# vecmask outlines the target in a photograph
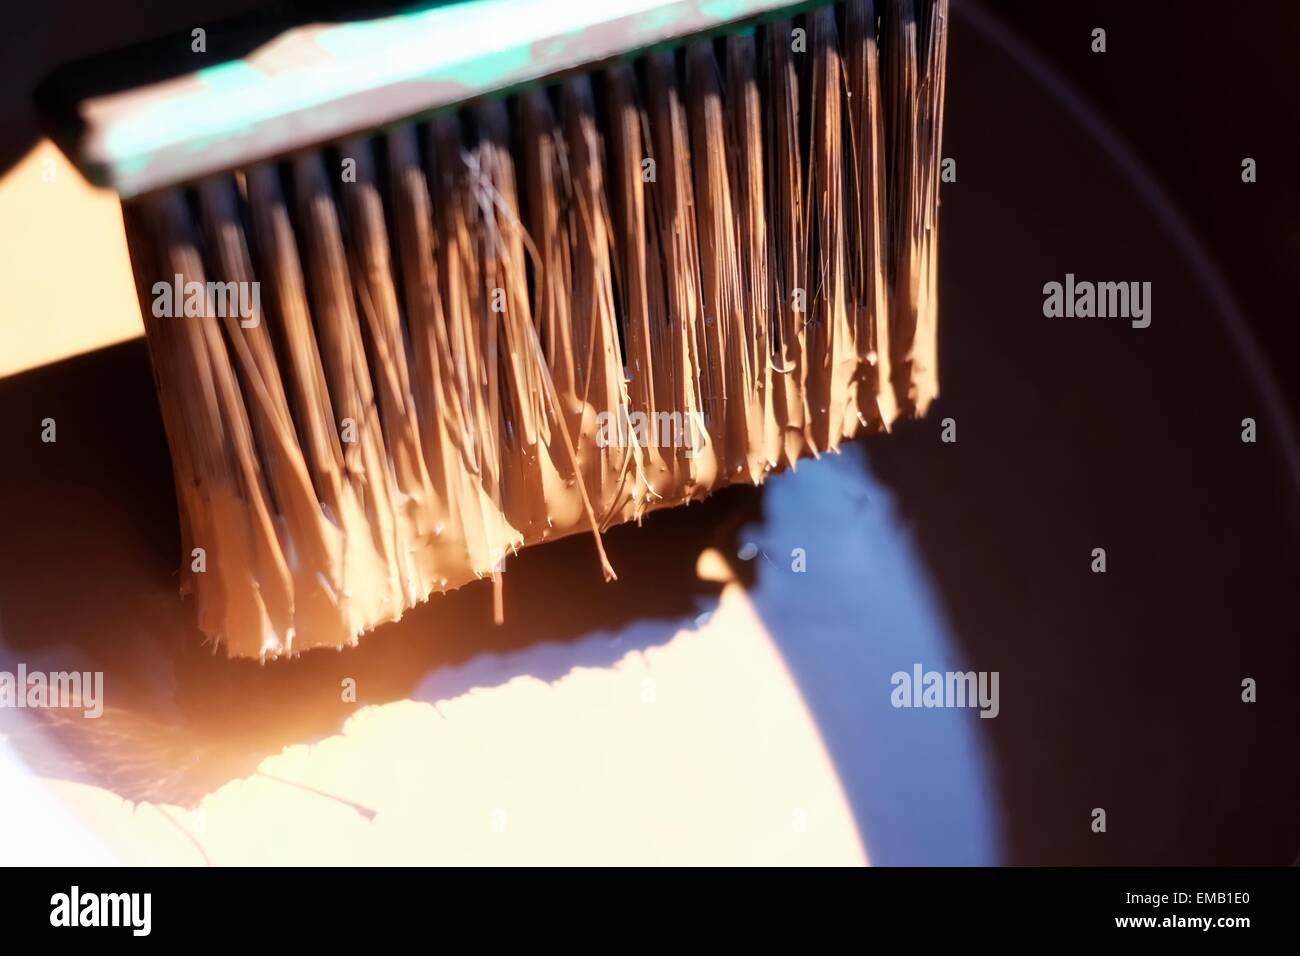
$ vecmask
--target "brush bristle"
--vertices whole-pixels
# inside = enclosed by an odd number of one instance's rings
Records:
[[[737,482],[748,483],[926,408],[935,395],[935,253],[947,0],[855,0],[719,40],[704,39],[385,132],[128,201],[123,209],[179,495],[185,589],[195,594],[202,632],[237,656],[264,656],[344,644],[433,594],[490,575],[500,588],[502,561],[521,546],[590,530],[606,578],[614,576],[600,543],[601,530]],[[202,308],[157,307],[173,288]]]

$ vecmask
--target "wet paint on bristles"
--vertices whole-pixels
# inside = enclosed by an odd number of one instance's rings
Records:
[[[947,0],[853,0],[717,40],[696,41],[371,135],[124,201],[128,237],[175,475],[183,533],[182,587],[195,597],[202,631],[231,655],[262,657],[348,643],[435,593],[490,576],[500,592],[504,562],[520,548],[564,535],[589,532],[604,577],[615,576],[599,539],[606,528],[764,475],[925,410],[935,396],[937,202],[947,18]],[[159,309],[162,288],[201,289],[202,316],[187,315],[175,294]]]

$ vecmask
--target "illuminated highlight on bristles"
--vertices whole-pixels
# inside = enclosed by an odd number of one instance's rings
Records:
[[[717,41],[704,40],[403,127],[126,202],[125,218],[175,473],[183,534],[185,589],[195,594],[202,631],[233,655],[259,656],[354,643],[360,634],[437,592],[491,576],[500,595],[504,555],[563,534],[591,532],[606,579],[614,575],[599,539],[604,529],[738,482],[750,483],[859,434],[886,430],[898,414],[922,414],[935,395],[935,241],[947,2],[896,0],[879,17],[870,0],[853,0]],[[260,283],[259,316],[160,317],[149,308],[155,282],[178,274],[187,282]],[[207,555],[204,571],[190,570],[195,548]]]

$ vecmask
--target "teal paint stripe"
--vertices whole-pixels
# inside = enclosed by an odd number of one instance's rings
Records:
[[[617,55],[715,31],[737,20],[749,20],[818,5],[775,0],[603,0],[597,4],[570,0],[473,0],[461,3],[428,5],[371,21],[334,25],[312,31],[296,28],[245,59],[196,70],[191,87],[116,113],[98,125],[91,123],[75,160],[92,175],[129,195],[381,126],[478,96],[525,85],[549,75]],[[111,105],[118,93],[92,102]]]

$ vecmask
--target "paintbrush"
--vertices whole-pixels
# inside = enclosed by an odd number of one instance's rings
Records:
[[[762,0],[618,0],[592,5],[543,0],[475,0],[414,7],[368,19],[314,24],[213,27],[59,70],[37,94],[50,132],[89,178],[118,191],[174,473],[182,534],[182,592],[194,595],[201,631],[231,655],[265,657],[348,643],[433,594],[489,577],[500,595],[505,560],[523,546],[590,531],[604,578],[615,577],[600,540],[606,528],[778,471],[925,410],[935,396],[937,206],[947,27],[947,0],[889,0],[794,4]]]

